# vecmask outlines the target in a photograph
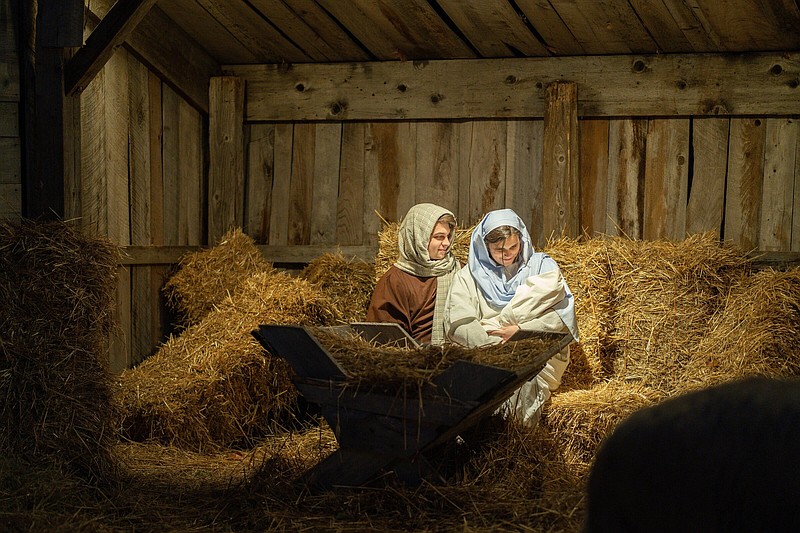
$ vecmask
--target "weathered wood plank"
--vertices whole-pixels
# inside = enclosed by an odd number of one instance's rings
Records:
[[[683,240],[686,235],[686,211],[688,191],[689,156],[689,119],[652,119],[649,123],[647,138],[646,156],[643,237],[649,240]]]
[[[759,241],[759,249],[767,251],[790,251],[792,244],[793,206],[797,147],[800,136],[800,121],[789,118],[766,118],[766,141],[764,157],[764,174]]]
[[[607,182],[609,170],[609,121],[605,119],[593,119],[579,121],[580,133],[580,194],[581,231],[590,236],[606,232],[608,187]]]
[[[118,327],[112,329],[109,341],[109,368],[112,373],[118,373],[131,366],[132,361],[131,356],[132,315],[131,308],[132,299],[131,272],[132,267],[126,266],[121,266],[116,270],[118,279],[115,299],[116,307],[113,313],[114,322]]]
[[[416,158],[415,181],[415,203],[434,203],[450,210],[455,214],[457,210],[458,200],[458,170],[459,148],[458,128],[453,122],[422,122],[416,124]]]
[[[289,224],[289,214],[291,205],[290,198],[292,170],[294,134],[294,128],[292,124],[277,124],[275,132],[274,175],[271,198],[285,200],[272,202],[270,207],[269,244],[274,245],[283,245],[288,244]]]
[[[248,88],[246,118],[251,121],[306,120],[458,119],[508,117],[544,117],[544,87],[551,82],[566,79],[577,83],[580,96],[578,112],[581,117],[704,115],[790,115],[800,113],[800,90],[796,82],[800,72],[800,55],[785,54],[690,55],[627,55],[621,56],[391,62],[294,65],[287,69],[277,65],[242,65],[225,67],[227,71],[246,79]]]
[[[272,201],[272,190],[274,173],[275,124],[253,124],[245,127],[249,130],[247,146],[247,187],[244,211],[244,224],[243,231],[258,243],[266,243],[269,235],[269,212]]]
[[[725,199],[725,186],[728,152],[730,120],[726,118],[699,118],[692,121],[692,141],[694,157],[686,212],[686,232],[690,234],[711,231],[721,234]]]
[[[339,193],[337,199],[337,229],[336,242],[343,245],[356,245],[363,243],[365,210],[364,206],[364,192],[365,176],[364,171],[365,149],[365,127],[363,123],[343,123],[341,157],[339,176]]]
[[[772,49],[779,50],[797,50],[800,46],[800,33],[796,30],[800,25],[800,6],[795,2],[783,0],[771,0],[754,2],[750,0],[729,0],[724,3],[711,1],[696,1],[692,4],[698,4],[698,10],[702,11],[707,25],[707,31],[716,37],[715,42],[717,49],[737,52],[744,50]]]
[[[533,26],[544,41],[547,50],[555,55],[581,55],[584,51],[582,47],[550,3],[533,0],[517,0],[516,2],[527,18],[528,22]]]
[[[478,51],[481,57],[507,57],[518,52],[527,56],[547,56],[548,52],[525,25],[523,20],[506,0],[439,0],[438,3]]]
[[[130,119],[129,124],[129,149],[131,236],[131,245],[149,245],[153,242],[151,229],[152,215],[150,211],[152,195],[151,159],[155,152],[151,146],[153,125],[152,124],[150,75],[148,69],[129,54],[128,61]],[[153,300],[152,274],[150,265],[130,268],[131,288],[131,319],[130,364],[134,364],[142,360],[151,353],[153,345],[154,313],[158,312],[158,293],[156,292],[155,306]]]
[[[550,3],[570,30],[587,54],[630,53],[652,53],[656,51],[655,43],[628,2],[624,0],[600,0],[593,2],[575,2],[571,0],[550,0]],[[583,94],[583,87],[578,90]]]
[[[691,15],[691,10],[683,4],[669,0],[655,2],[647,0],[630,0],[630,3],[636,14],[655,42],[659,50],[667,50],[672,53],[683,53],[709,50],[708,47],[695,48],[683,29],[681,22]],[[676,15],[681,18],[676,21]]]
[[[470,159],[471,149],[471,144],[473,133],[473,121],[466,121],[457,123],[459,147],[458,178],[458,211],[456,212],[459,223],[462,227],[468,227],[478,220],[471,220],[472,215],[470,209],[471,185]]]
[[[579,154],[579,137],[577,107],[578,96],[576,84],[571,82],[555,82],[547,86],[546,105],[544,123],[542,174],[542,194],[544,202],[543,221],[545,235],[576,237],[579,235],[580,221]]]
[[[375,211],[387,221],[400,221],[405,214],[400,205],[400,191],[402,174],[408,171],[407,163],[404,159],[403,150],[399,145],[399,124],[395,122],[389,123],[373,123],[368,126],[367,135],[367,149],[364,162],[366,186],[365,191],[365,229],[370,236],[381,228],[380,219],[375,216]]]
[[[796,152],[794,178],[794,194],[793,207],[792,230],[792,241],[791,250],[795,252],[800,252],[800,137],[798,140]]]
[[[180,21],[181,25],[189,34],[203,36],[203,48],[218,62],[225,58],[231,58],[230,61],[245,63],[254,63],[258,62],[257,56],[227,30],[222,23],[215,18],[204,9],[197,9],[197,4],[195,0],[170,0],[166,2],[160,2],[156,9],[161,9],[166,16],[174,21]],[[192,16],[185,15],[192,12]]]
[[[509,120],[507,126],[507,161],[505,195],[505,206],[514,210],[523,219],[530,233],[534,246],[541,247],[545,244],[546,239],[544,219],[544,204],[546,200],[543,195],[542,173],[544,121],[539,120]]]
[[[609,156],[607,206],[606,233],[610,235],[625,235],[633,239],[642,239],[645,170],[647,135],[647,121],[636,119],[611,120],[609,131]]]
[[[238,40],[256,55],[260,61],[281,63],[310,61],[309,57],[293,43],[289,40],[272,25],[263,19],[243,0],[228,0],[224,2],[218,2],[211,0],[196,0],[198,4],[216,19]]]
[[[295,124],[294,131],[294,141],[292,147],[292,160],[290,193],[288,198],[290,207],[288,215],[288,244],[303,245],[310,245],[311,233],[310,222],[312,211],[316,133],[316,124],[304,123],[306,124]]]
[[[21,184],[21,143],[19,137],[0,137],[0,183],[5,184]]]
[[[505,207],[506,191],[505,191],[507,140],[507,123],[503,121],[477,121],[472,124],[472,138],[462,138],[462,157],[466,156],[469,162],[469,203],[467,225],[471,225],[479,221],[483,215],[489,211]]]
[[[0,137],[19,137],[19,101],[0,101]]]
[[[474,57],[474,53],[460,40],[435,12],[428,2],[423,0],[357,0],[343,3],[339,0],[318,0],[316,1],[355,37],[377,60],[403,60],[408,57],[434,57],[463,58]]]
[[[180,210],[179,233],[181,243],[192,244],[201,244],[204,234],[203,215],[205,191],[201,188],[204,182],[204,158],[203,151],[204,135],[203,120],[199,112],[184,99],[178,101],[180,165]],[[237,188],[237,224],[240,228],[242,223],[243,187],[243,129],[241,125],[236,130],[241,137],[237,143],[239,151],[234,155],[240,166],[238,174],[234,174]]]
[[[403,215],[416,203],[416,168],[417,124],[413,122],[401,122],[397,124],[395,144],[396,162],[398,170],[397,212]]]
[[[242,207],[244,195],[244,156],[243,125],[244,89],[243,79],[234,77],[213,77],[210,83],[209,150],[208,241],[214,243],[233,227],[242,227]]]
[[[0,219],[7,221],[18,221],[21,217],[21,203],[22,199],[21,184],[10,184],[0,183]]]
[[[22,44],[20,37],[23,15],[16,18],[11,15],[18,10],[12,9],[12,4],[17,4],[16,0],[0,0],[0,101],[19,102],[20,98],[20,57],[18,46]]]
[[[162,180],[163,208],[163,216],[161,221],[163,244],[170,245],[180,245],[179,230],[181,213],[180,208],[180,162],[181,158],[179,106],[180,96],[168,86],[164,85],[162,91],[162,151],[163,155],[162,164],[163,176]]]
[[[345,257],[358,259],[368,262],[374,261],[377,251],[377,245],[354,245],[350,246],[340,245],[255,245],[269,262],[285,264],[298,263],[307,263],[320,256],[327,253],[340,253]],[[128,266],[137,265],[170,265],[177,264],[184,255],[208,248],[206,247],[185,245],[187,246],[129,246],[120,248],[122,253],[120,264]]]
[[[367,60],[368,56],[315,2],[309,0],[286,3],[281,0],[250,0],[251,5],[264,17],[275,25],[313,61],[346,61]]]
[[[312,188],[312,206],[310,222],[310,244],[332,244],[336,243],[337,213],[337,204],[334,200],[338,195],[339,174],[341,154],[342,128],[342,123],[316,123],[314,166]]]
[[[65,66],[64,75],[64,89],[66,94],[73,95],[80,93],[103,67],[115,50],[133,31],[157,0],[117,0],[108,11],[86,40],[85,44],[76,52]]]
[[[762,119],[753,119],[735,118],[731,120],[726,192],[724,233],[723,238],[736,244],[746,251],[758,249],[761,216],[763,173],[763,162],[765,146],[765,126]]]

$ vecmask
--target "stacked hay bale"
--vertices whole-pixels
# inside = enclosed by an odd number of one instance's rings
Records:
[[[609,333],[612,345],[614,377],[638,381],[667,395],[678,388],[683,367],[690,361],[694,349],[706,336],[710,320],[719,309],[733,281],[747,272],[749,263],[743,253],[734,247],[720,243],[713,233],[692,235],[680,242],[656,241],[638,241],[616,237],[608,241],[613,296],[613,328]]]
[[[335,322],[348,323],[364,321],[369,303],[375,284],[375,265],[353,258],[347,259],[340,253],[326,253],[311,261],[301,273],[300,277],[315,285],[331,302]]]
[[[563,376],[562,390],[589,388],[594,384],[608,378],[613,371],[609,364],[612,358],[613,345],[609,336],[612,329],[614,295],[611,280],[608,243],[601,239],[589,239],[583,240],[562,238],[548,243],[543,251],[552,257],[559,266],[574,296],[576,313],[580,335],[580,342],[571,345],[571,360],[568,372]]]
[[[181,325],[188,326],[199,323],[214,307],[218,303],[235,291],[239,284],[254,274],[273,271],[273,267],[263,256],[256,246],[252,238],[243,233],[240,228],[232,228],[212,248],[185,255],[180,261],[177,272],[168,279],[163,288],[168,306],[174,311]]]
[[[154,440],[191,450],[209,451],[227,447],[248,447],[256,439],[274,431],[277,425],[285,423],[295,408],[297,394],[289,378],[287,365],[281,360],[270,357],[250,333],[261,323],[279,323],[325,325],[331,322],[330,301],[316,288],[304,280],[276,271],[258,273],[242,282],[237,290],[216,305],[199,323],[188,328],[180,336],[171,338],[151,357],[138,366],[123,373],[119,376],[116,401],[122,414],[122,433],[131,440]]]
[[[732,284],[721,308],[712,318],[707,332],[694,349],[694,356],[686,367],[679,389],[683,391],[700,388],[746,376],[759,375],[774,377],[791,377],[800,375],[800,267],[783,271],[769,269],[758,271],[750,275],[742,275]]]
[[[21,223],[0,223],[0,329],[3,333],[0,345],[0,432],[0,449],[8,450],[30,460],[57,462],[93,479],[103,479],[114,471],[114,463],[111,451],[116,441],[111,406],[111,377],[107,368],[109,335],[113,325],[112,316],[119,251],[108,240],[85,237],[66,222],[38,223],[24,219]]]

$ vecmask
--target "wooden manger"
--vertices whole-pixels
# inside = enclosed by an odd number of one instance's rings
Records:
[[[459,359],[432,379],[415,390],[389,391],[353,383],[345,369],[333,358],[306,327],[287,325],[261,325],[252,333],[267,351],[286,360],[294,370],[293,383],[308,402],[319,405],[322,415],[333,430],[340,448],[304,474],[302,481],[314,491],[325,490],[338,486],[360,486],[372,479],[380,470],[392,470],[403,481],[409,484],[418,484],[422,478],[435,475],[435,471],[425,457],[425,453],[489,416],[525,382],[538,374],[549,359],[573,340],[570,334],[541,333],[546,340],[544,349],[529,358],[529,364],[515,371]]]

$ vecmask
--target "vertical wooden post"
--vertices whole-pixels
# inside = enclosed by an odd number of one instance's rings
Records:
[[[79,46],[82,42],[82,27],[83,3],[72,0],[68,2],[61,0],[39,0],[36,14],[35,61],[32,116],[26,115],[26,127],[34,131],[29,139],[34,145],[25,149],[29,163],[26,167],[27,174],[23,180],[23,215],[32,218],[52,219],[63,218],[65,210],[65,166],[71,173],[74,161],[74,154],[66,154],[65,150],[74,150],[75,144],[73,127],[75,123],[71,118],[65,119],[65,111],[70,118],[75,108],[74,102],[65,98],[63,76],[65,60],[69,52],[64,47]]]
[[[549,238],[550,234],[577,237],[580,231],[579,151],[577,100],[577,84],[573,82],[553,82],[547,86],[544,116],[544,128],[542,168],[542,195],[545,236]]]
[[[208,244],[214,244],[230,227],[243,227],[244,156],[244,137],[243,133],[244,111],[244,82],[240,77],[211,77],[209,92],[209,146],[208,237]]]

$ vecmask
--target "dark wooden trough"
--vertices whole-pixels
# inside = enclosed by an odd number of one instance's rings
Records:
[[[406,391],[388,392],[369,390],[348,380],[348,374],[305,327],[288,325],[261,325],[252,334],[268,352],[286,360],[294,371],[293,382],[306,400],[319,405],[322,415],[333,430],[340,448],[307,472],[302,480],[313,490],[325,490],[337,486],[361,486],[382,470],[392,470],[404,481],[411,484],[420,482],[420,477],[434,473],[424,454],[435,446],[452,438],[491,414],[521,385],[538,374],[549,359],[572,341],[571,334],[540,334],[547,341],[545,350],[531,356],[529,365],[516,371],[461,360],[457,361],[413,394]]]

